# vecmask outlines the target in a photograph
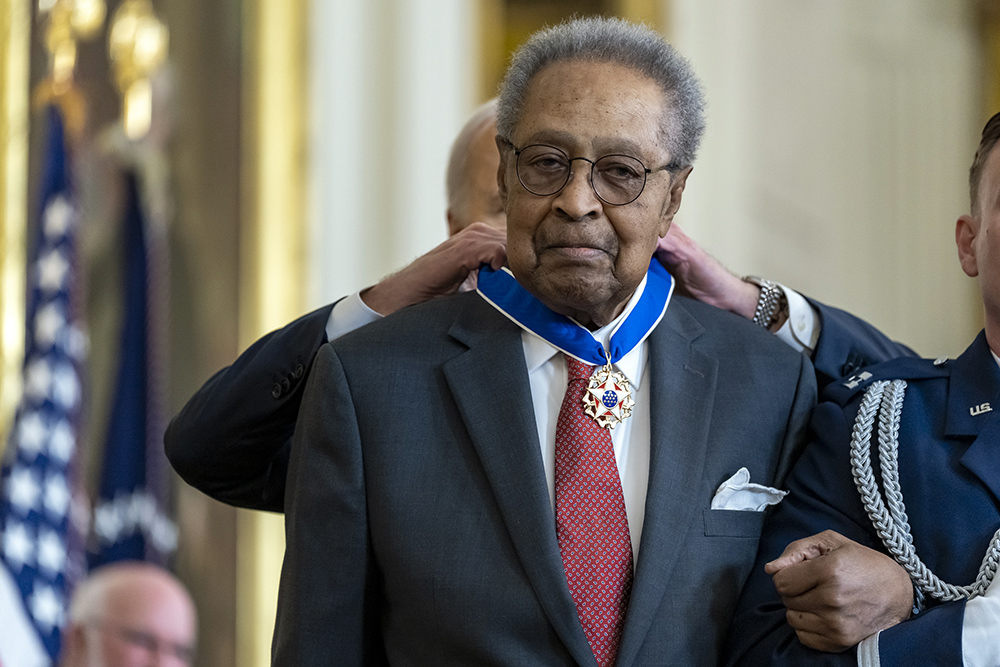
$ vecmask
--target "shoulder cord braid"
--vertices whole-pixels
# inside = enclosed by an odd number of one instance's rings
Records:
[[[887,550],[909,574],[917,589],[941,601],[950,601],[964,598],[971,599],[984,594],[995,576],[1000,560],[1000,529],[994,534],[975,581],[967,586],[957,586],[943,582],[920,560],[916,553],[899,484],[898,459],[898,437],[901,411],[906,385],[905,380],[875,381],[865,394],[854,425],[851,446],[851,464],[855,483],[869,517]],[[886,499],[884,503],[872,468],[870,443],[876,414],[879,416],[879,446],[878,451]]]

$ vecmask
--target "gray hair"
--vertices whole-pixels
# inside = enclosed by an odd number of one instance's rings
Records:
[[[651,28],[616,18],[585,18],[567,21],[536,33],[516,51],[500,88],[498,108],[498,134],[509,141],[515,128],[520,121],[527,92],[534,76],[545,67],[556,62],[570,60],[612,63],[633,69],[658,83],[664,93],[666,111],[661,122],[661,135],[670,152],[672,164],[682,167],[692,164],[704,130],[704,98],[700,84],[688,61]]]
[[[122,596],[133,595],[137,583],[152,582],[174,591],[176,595],[185,599],[194,613],[194,604],[186,588],[173,574],[153,563],[141,561],[117,561],[97,568],[78,584],[73,592],[69,608],[69,619],[72,623],[82,625],[102,620],[111,606],[119,604]]]

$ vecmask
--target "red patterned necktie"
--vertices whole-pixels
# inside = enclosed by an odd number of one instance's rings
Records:
[[[582,402],[593,367],[568,356],[569,382],[557,421],[555,459],[555,489],[557,536],[567,579],[581,623],[598,664],[602,667],[611,667],[615,662],[632,584],[633,570],[631,544],[622,488],[610,433],[585,414]]]

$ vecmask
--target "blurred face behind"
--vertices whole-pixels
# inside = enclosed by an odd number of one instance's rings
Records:
[[[448,211],[449,233],[453,235],[474,222],[483,222],[501,230],[505,229],[506,217],[497,186],[496,175],[499,162],[499,156],[495,141],[496,129],[495,121],[483,125],[469,144],[459,204]]]
[[[189,597],[176,583],[165,578],[151,578],[125,583],[117,583],[109,589],[106,606],[99,618],[87,623],[83,630],[86,638],[85,667],[189,667],[193,662],[196,628],[194,609]]]
[[[599,199],[590,183],[591,165],[583,160],[573,160],[569,182],[556,194],[541,197],[525,190],[517,177],[515,148],[500,139],[501,165],[498,178],[507,213],[509,266],[517,279],[547,306],[593,329],[605,325],[620,313],[645,274],[659,237],[664,236],[679,205],[689,168],[675,174],[660,170],[648,174],[641,195],[629,204],[615,207]],[[511,138],[517,150],[536,143],[557,147],[571,158],[582,157],[592,161],[607,155],[621,154],[638,158],[648,170],[669,164],[671,157],[660,135],[660,121],[665,111],[662,90],[650,78],[626,67],[605,63],[561,61],[542,69],[530,84],[521,119]]]
[[[1000,353],[1000,142],[990,152],[983,169],[979,189],[979,210],[973,215],[964,215],[959,218],[956,228],[956,239],[961,265],[966,274],[978,279],[984,305],[987,338],[993,351]]]

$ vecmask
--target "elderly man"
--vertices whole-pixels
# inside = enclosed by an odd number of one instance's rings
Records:
[[[978,278],[984,305],[985,329],[957,360],[900,359],[873,366],[828,388],[812,420],[816,442],[807,448],[788,481],[789,497],[779,506],[766,527],[756,566],[741,600],[730,643],[730,662],[740,665],[916,665],[995,666],[1000,664],[1000,586],[995,578],[1000,551],[1000,421],[995,415],[1000,395],[1000,246],[997,241],[1000,227],[1000,113],[988,121],[970,172],[970,214],[960,216],[955,227],[960,264],[967,275]],[[829,565],[844,550],[890,553],[910,575],[918,595],[914,616],[906,604],[880,626],[886,628],[841,654],[819,653],[808,646],[829,647],[830,626],[815,601],[831,583],[856,581],[864,572]],[[877,607],[896,595],[882,586],[864,592]]]
[[[495,100],[476,110],[453,143],[447,175],[448,225],[451,238],[378,284],[317,310],[254,343],[230,366],[218,372],[192,397],[168,427],[165,437],[167,457],[183,479],[213,497],[242,508],[282,511],[290,441],[302,396],[301,391],[320,345],[408,305],[453,292],[484,262],[498,268],[504,258],[504,216],[495,182],[498,157],[495,145]]]
[[[498,106],[499,186],[507,215],[509,271],[480,271],[478,294],[467,293],[414,306],[322,347],[313,365],[294,435],[285,504],[287,540],[273,650],[274,665],[373,664],[715,665],[736,598],[753,560],[764,507],[781,499],[776,487],[797,454],[815,389],[809,362],[743,319],[672,294],[671,279],[650,258],[677,210],[702,129],[702,96],[688,64],[653,32],[621,21],[588,18],[538,33],[514,56]]]
[[[186,589],[176,578],[160,567],[140,562],[120,562],[97,569],[77,587],[71,600],[69,622],[65,632],[60,666],[65,667],[145,667],[149,665],[183,667],[193,665],[196,634],[196,614],[194,605]]]

